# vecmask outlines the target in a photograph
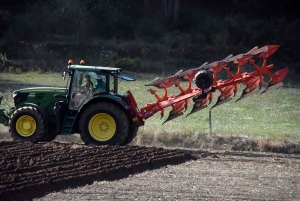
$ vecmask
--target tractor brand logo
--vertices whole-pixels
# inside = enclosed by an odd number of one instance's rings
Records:
[[[35,99],[43,99],[45,93],[38,93],[35,95]]]

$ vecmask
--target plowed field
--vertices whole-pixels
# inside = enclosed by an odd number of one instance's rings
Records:
[[[69,188],[91,184],[95,181],[113,180],[124,178],[132,174],[158,168],[169,165],[179,164],[195,158],[190,154],[188,154],[174,150],[169,150],[158,148],[131,146],[126,146],[122,147],[116,146],[90,147],[79,145],[58,143],[56,142],[35,144],[27,142],[0,141],[0,200],[23,200],[41,197],[49,193]]]

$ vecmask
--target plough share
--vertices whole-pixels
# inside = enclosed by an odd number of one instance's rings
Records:
[[[181,70],[172,76],[160,79],[158,77],[144,86],[152,86],[164,90],[164,94],[160,97],[154,89],[149,89],[149,92],[154,95],[157,101],[152,103],[146,104],[143,108],[139,109],[133,95],[130,91],[127,90],[128,104],[132,113],[136,115],[134,121],[143,126],[144,121],[158,112],[160,112],[162,118],[165,112],[165,108],[171,106],[172,108],[167,119],[163,123],[182,115],[187,109],[191,98],[194,103],[193,108],[187,116],[205,108],[212,102],[214,91],[219,91],[220,95],[219,95],[216,103],[210,108],[213,108],[229,101],[234,98],[238,90],[238,84],[242,82],[245,86],[241,96],[236,101],[236,102],[249,96],[254,93],[257,89],[261,89],[263,85],[263,75],[267,75],[271,78],[266,88],[261,94],[271,90],[283,86],[282,82],[288,72],[288,68],[284,68],[274,73],[269,72],[274,66],[273,64],[267,65],[267,59],[280,47],[277,45],[270,45],[259,48],[255,47],[246,53],[235,55],[237,56],[230,55],[223,60],[210,63],[205,63],[198,68],[190,69],[185,71]],[[252,72],[242,72],[242,66],[248,63],[256,69]],[[229,78],[225,80],[217,80],[217,74],[222,71],[224,71],[228,74]],[[168,95],[168,89],[173,86],[178,88],[180,92],[178,95]],[[237,69],[235,74],[233,73],[228,65],[236,65]],[[182,80],[188,82],[187,88],[184,89],[180,84]],[[255,61],[257,58],[263,61],[261,66],[258,66]],[[192,87],[193,82],[195,83],[196,87]]]

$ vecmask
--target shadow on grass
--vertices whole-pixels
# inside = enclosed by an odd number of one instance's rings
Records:
[[[291,159],[300,160],[300,155],[294,154],[277,153],[269,152],[256,152],[250,151],[252,152],[236,151],[214,151],[196,150],[179,148],[178,151],[193,155],[194,156],[200,158],[221,158],[219,157],[224,156],[231,157],[229,156],[236,157],[240,157],[249,158],[249,160],[251,160],[250,158],[260,158],[264,159],[266,158],[270,158],[274,159],[274,162],[278,162],[279,159]]]

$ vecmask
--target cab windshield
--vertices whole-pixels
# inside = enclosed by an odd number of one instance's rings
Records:
[[[98,75],[96,72],[83,71],[79,71],[77,70],[73,73],[73,77],[71,85],[71,92],[70,103],[69,105],[70,109],[78,109],[86,102],[92,98],[95,93],[98,93],[105,92],[107,88],[106,86],[107,76],[99,73]]]

